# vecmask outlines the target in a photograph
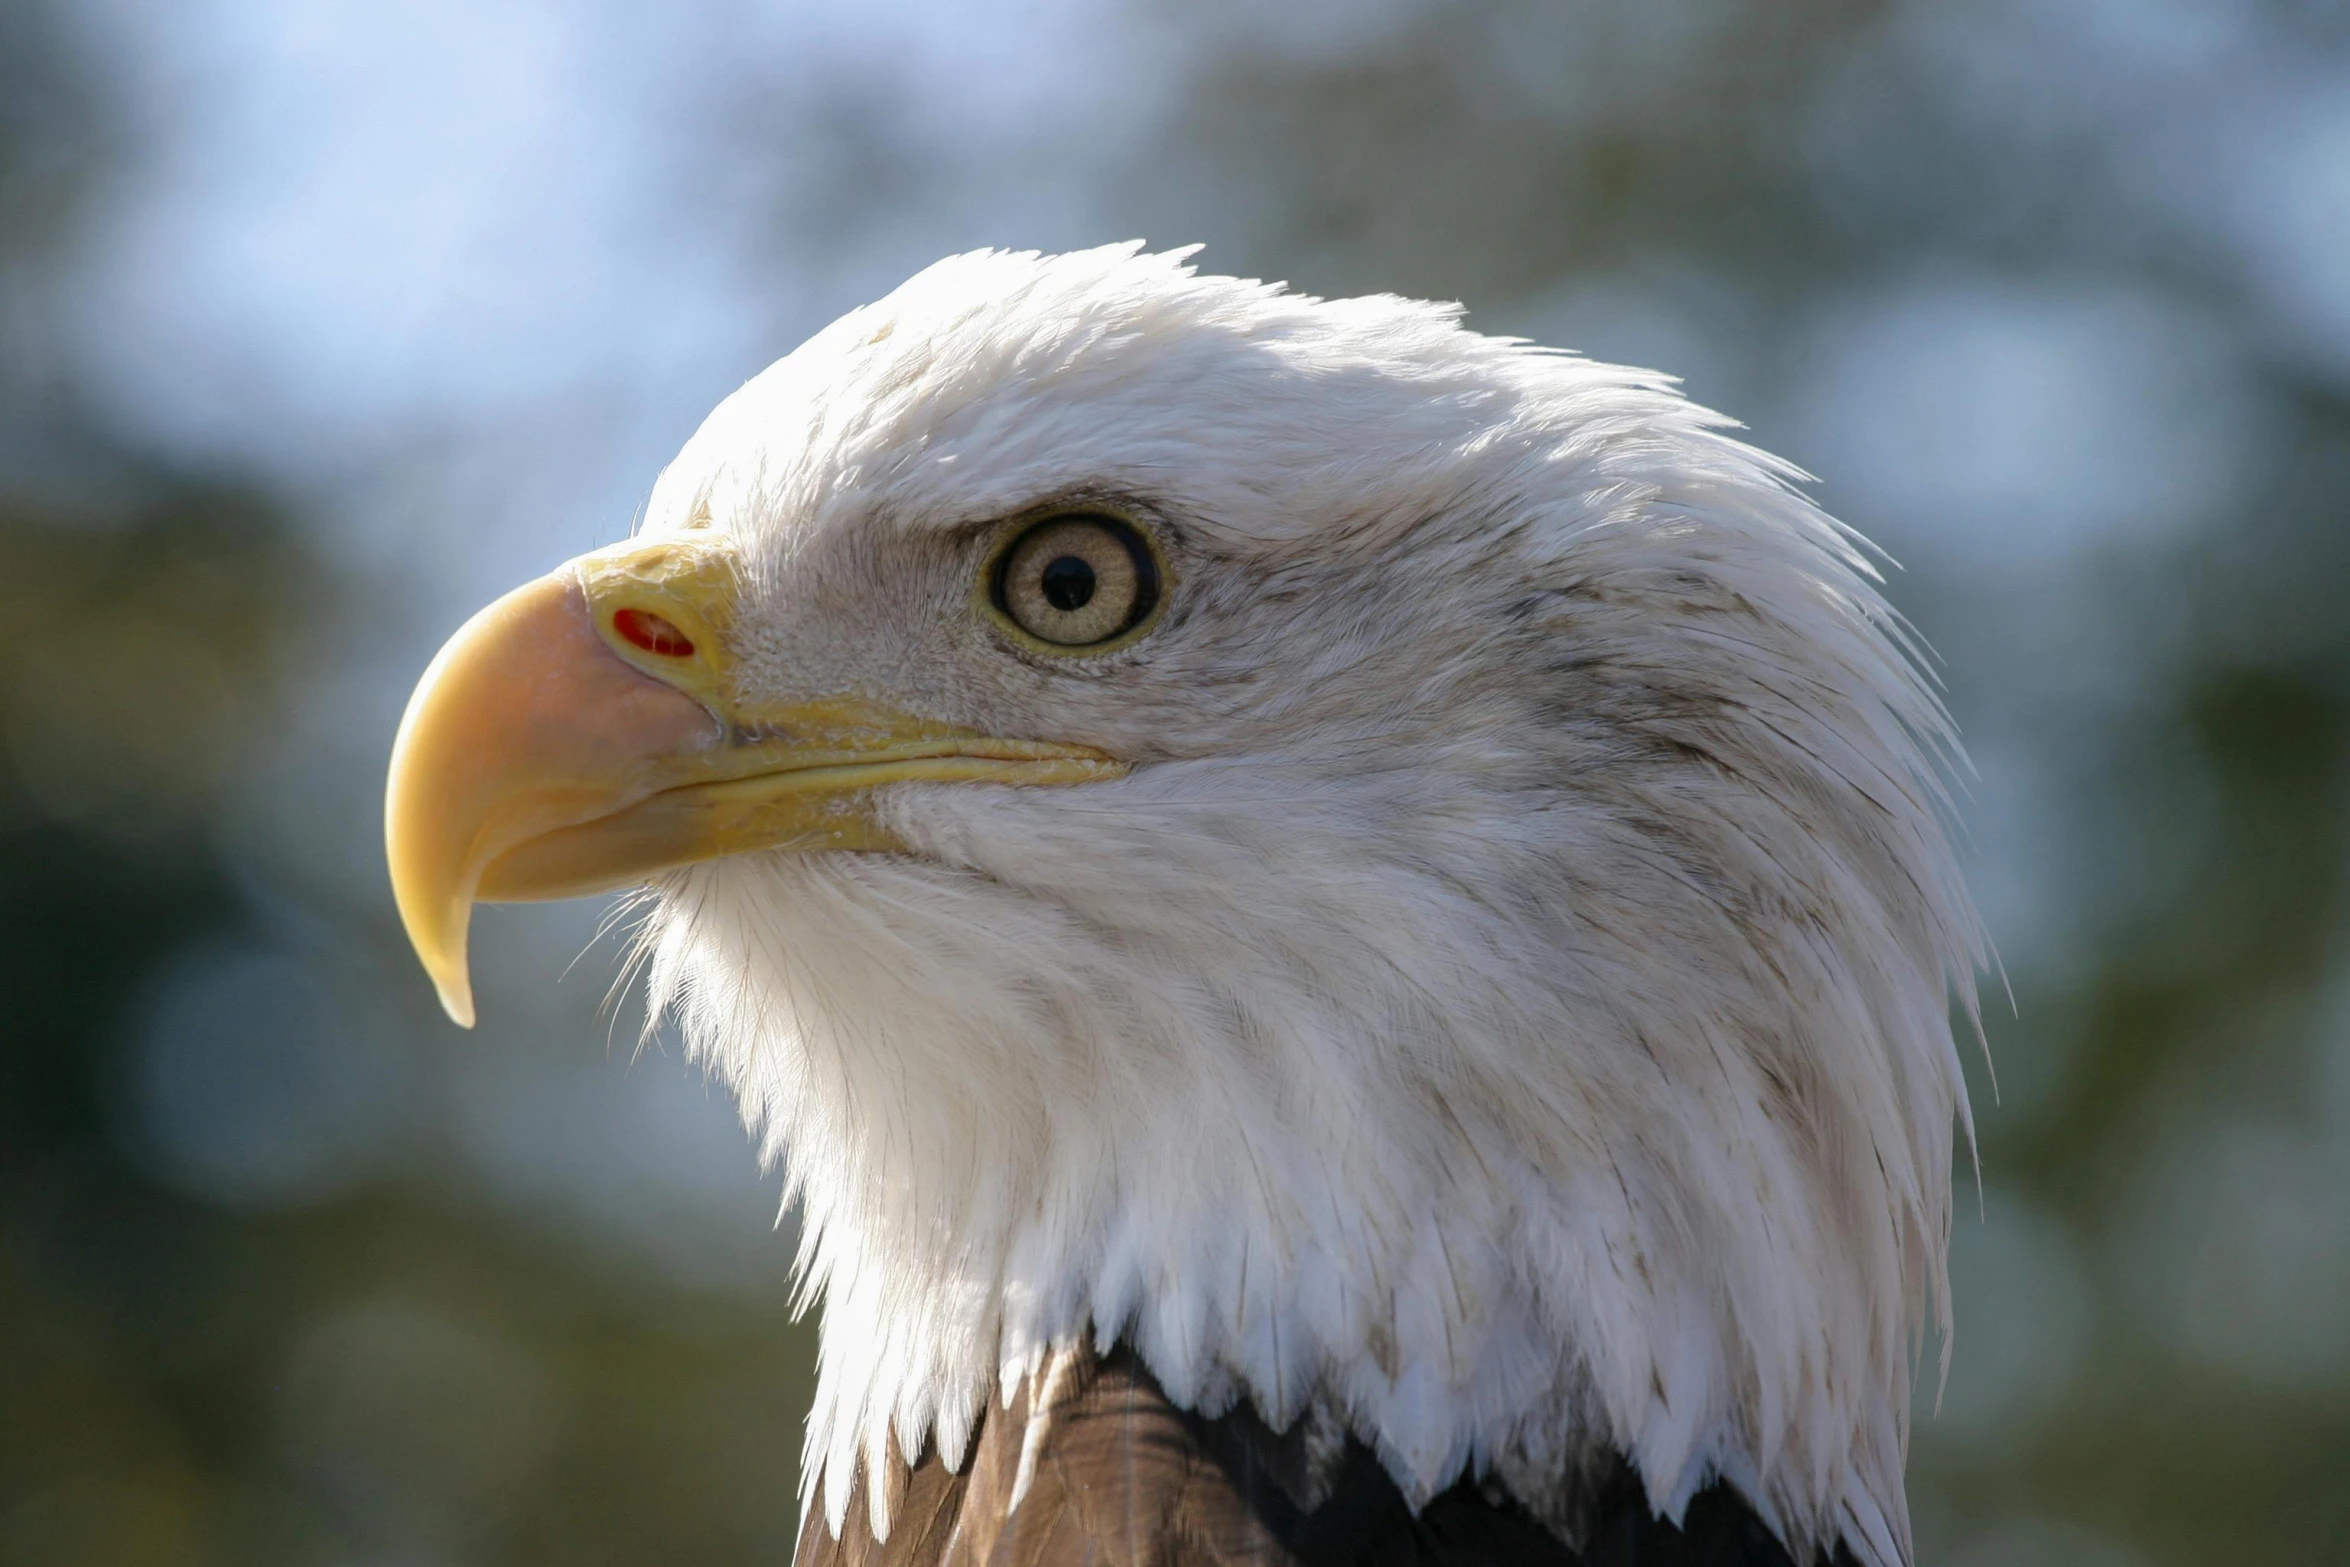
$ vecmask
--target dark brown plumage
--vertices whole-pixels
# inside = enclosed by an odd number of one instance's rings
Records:
[[[1024,1391],[1010,1408],[990,1408],[961,1467],[952,1469],[931,1450],[911,1467],[894,1458],[882,1480],[892,1493],[892,1528],[885,1542],[872,1537],[861,1478],[840,1539],[832,1539],[819,1509],[810,1509],[798,1543],[796,1567],[1252,1567],[1797,1567],[1785,1549],[1739,1494],[1718,1483],[1694,1499],[1680,1527],[1654,1517],[1636,1477],[1624,1466],[1591,1486],[1576,1549],[1522,1507],[1464,1480],[1414,1514],[1372,1452],[1351,1441],[1311,1482],[1297,1433],[1272,1434],[1245,1409],[1209,1420],[1174,1407],[1133,1353],[1121,1348],[1101,1360],[1085,1355],[1066,1378],[1054,1379],[1029,1487],[1016,1508],[1010,1503],[1037,1412]],[[1814,1567],[1850,1567],[1841,1552]]]

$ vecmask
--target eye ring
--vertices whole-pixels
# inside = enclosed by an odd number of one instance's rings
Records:
[[[1126,519],[1097,511],[1054,513],[1016,529],[992,555],[982,579],[987,605],[999,623],[1026,645],[1059,654],[1090,654],[1129,644],[1147,630],[1161,601],[1163,570],[1149,536]]]

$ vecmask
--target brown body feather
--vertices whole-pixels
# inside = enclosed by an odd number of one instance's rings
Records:
[[[1245,1409],[1209,1420],[1174,1407],[1133,1353],[1121,1348],[1101,1360],[1085,1354],[1047,1381],[1040,1408],[1026,1393],[986,1414],[962,1466],[952,1468],[931,1450],[912,1466],[894,1457],[880,1481],[890,1489],[892,1526],[886,1541],[873,1537],[860,1481],[840,1538],[832,1538],[819,1509],[810,1509],[799,1542],[795,1567],[1410,1567],[1506,1564],[1528,1567],[1797,1567],[1787,1552],[1740,1495],[1719,1483],[1695,1498],[1679,1526],[1656,1518],[1628,1468],[1593,1485],[1572,1544],[1524,1508],[1464,1480],[1414,1512],[1372,1453],[1351,1442],[1313,1463],[1298,1432],[1272,1434]],[[1847,1567],[1842,1554],[1815,1567]]]

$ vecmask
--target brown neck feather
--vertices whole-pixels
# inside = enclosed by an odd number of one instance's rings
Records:
[[[1134,1354],[1121,1345],[1104,1358],[1081,1355],[1065,1374],[1047,1377],[1041,1410],[1025,1392],[1008,1408],[990,1408],[961,1467],[951,1468],[931,1450],[912,1466],[895,1459],[879,1481],[890,1489],[892,1526],[885,1542],[872,1537],[861,1475],[840,1539],[832,1538],[817,1508],[804,1520],[795,1567],[1292,1567],[1797,1567],[1740,1494],[1718,1483],[1696,1497],[1679,1527],[1655,1518],[1627,1465],[1594,1479],[1571,1527],[1558,1531],[1506,1497],[1464,1479],[1414,1514],[1373,1453],[1349,1441],[1316,1460],[1301,1429],[1272,1433],[1246,1407],[1212,1420],[1175,1408]],[[1843,1554],[1813,1567],[1849,1567]]]

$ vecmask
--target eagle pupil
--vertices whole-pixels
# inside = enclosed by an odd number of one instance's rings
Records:
[[[1064,555],[1054,559],[1044,567],[1039,584],[1044,597],[1055,609],[1065,613],[1078,610],[1089,602],[1096,590],[1096,575],[1092,567],[1081,558]]]

